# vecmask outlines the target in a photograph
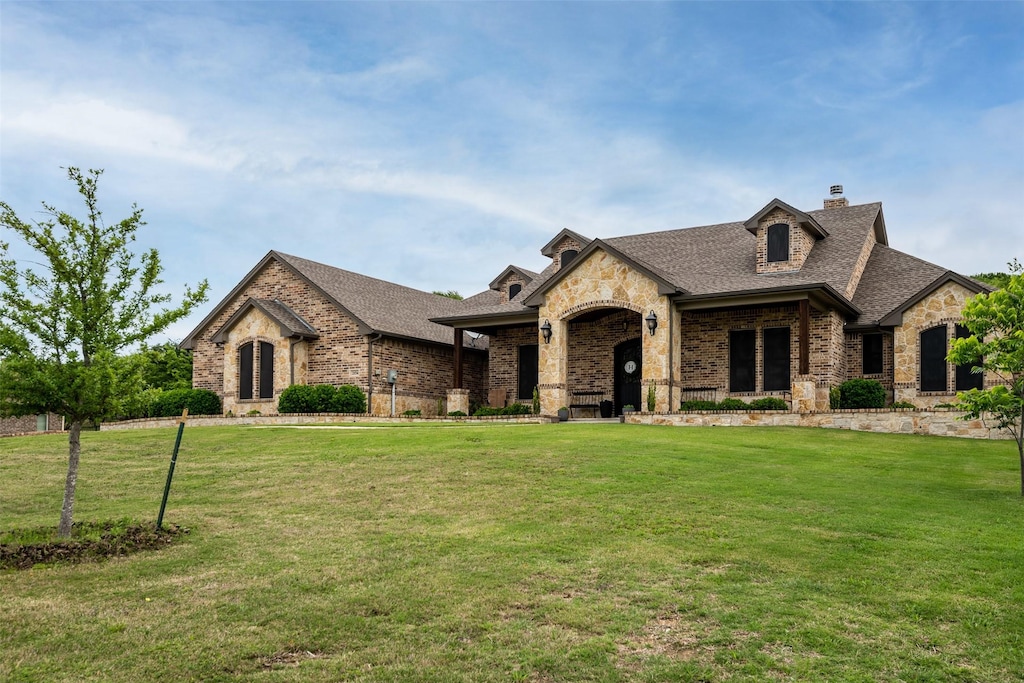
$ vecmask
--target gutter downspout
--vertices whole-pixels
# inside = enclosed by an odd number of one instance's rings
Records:
[[[376,336],[371,335],[367,335],[368,351],[368,372],[367,377],[368,381],[367,404],[367,413],[373,415],[372,405],[372,400],[374,391],[373,360],[373,347],[375,342],[382,338],[382,333],[376,333]]]
[[[289,386],[293,386],[295,383],[294,349],[294,346],[302,340],[301,338],[297,337],[290,338],[289,351],[289,357],[290,377]]]
[[[669,365],[668,370],[669,374],[668,379],[668,405],[667,412],[673,412],[674,398],[673,400],[674,388],[674,321],[675,303],[668,299],[669,327]]]

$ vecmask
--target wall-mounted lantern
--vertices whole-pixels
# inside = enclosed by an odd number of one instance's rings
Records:
[[[646,323],[651,335],[653,336],[658,325],[657,314],[652,310],[645,318]]]
[[[545,344],[549,344],[552,334],[552,326],[547,318],[541,326],[540,325],[540,330],[544,340]]]

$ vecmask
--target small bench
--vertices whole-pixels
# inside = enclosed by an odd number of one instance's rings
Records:
[[[594,418],[599,414],[600,404],[606,392],[600,391],[573,391],[571,394],[571,401],[569,407],[570,413],[570,417],[574,416],[575,411],[580,410],[590,410],[594,411]]]

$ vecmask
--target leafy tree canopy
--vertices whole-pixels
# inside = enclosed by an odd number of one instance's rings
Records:
[[[444,291],[436,290],[431,293],[441,296],[457,300],[463,300],[464,297],[458,292],[456,290],[452,290]]]
[[[981,294],[967,301],[963,313],[963,323],[973,335],[953,341],[947,360],[957,364],[973,364],[975,372],[986,371],[1000,380],[998,384],[986,390],[973,389],[959,394],[956,407],[967,412],[964,419],[992,419],[999,428],[1009,431],[1016,441],[1020,458],[1021,474],[1021,493],[1024,497],[1024,268],[1015,260],[1010,263],[1010,273],[1004,287],[991,293]]]
[[[160,291],[162,266],[154,248],[135,255],[131,247],[138,229],[143,225],[142,210],[133,205],[130,216],[112,225],[105,224],[95,195],[101,170],[84,173],[71,166],[66,173],[85,202],[86,214],[83,220],[43,202],[43,220],[28,222],[21,220],[10,206],[0,201],[0,228],[22,240],[34,253],[34,258],[20,263],[12,256],[7,242],[0,242],[0,412],[11,414],[58,413],[69,422],[69,465],[59,533],[64,537],[70,534],[82,425],[86,422],[98,422],[115,413],[122,402],[140,389],[141,379],[139,355],[121,356],[123,350],[136,347],[185,316],[206,299],[206,280],[194,289],[187,287],[181,304],[170,307],[171,295]]]

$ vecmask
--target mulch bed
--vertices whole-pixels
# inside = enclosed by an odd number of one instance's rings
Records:
[[[141,551],[158,549],[168,546],[189,533],[190,529],[174,525],[166,525],[158,531],[152,522],[134,522],[120,520],[94,523],[78,522],[73,525],[71,539],[60,539],[56,538],[56,527],[51,527],[4,533],[5,537],[40,538],[48,540],[23,542],[13,541],[0,543],[0,569],[29,569],[37,565],[66,564],[101,560],[112,557],[123,557]]]

